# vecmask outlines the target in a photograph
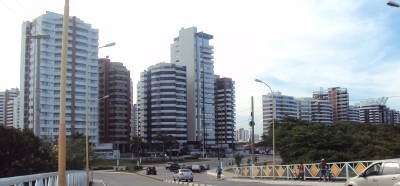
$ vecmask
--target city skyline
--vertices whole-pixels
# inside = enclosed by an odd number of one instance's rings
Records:
[[[400,39],[396,34],[400,29],[396,24],[400,22],[400,10],[386,5],[386,1],[347,1],[325,2],[293,1],[239,3],[235,0],[226,5],[222,2],[212,2],[213,6],[207,8],[207,13],[192,14],[191,3],[186,1],[170,1],[138,2],[133,6],[124,6],[124,3],[115,4],[112,8],[103,1],[70,2],[71,11],[69,16],[76,16],[92,24],[93,28],[99,29],[99,46],[111,42],[116,42],[117,46],[99,51],[99,59],[108,55],[115,61],[123,61],[131,72],[133,82],[138,82],[140,72],[149,66],[162,61],[171,62],[169,47],[178,30],[182,27],[186,28],[196,26],[198,30],[210,33],[215,37],[210,43],[215,49],[215,72],[236,81],[236,128],[248,128],[250,113],[250,98],[254,96],[256,131],[261,131],[262,125],[261,97],[269,92],[268,87],[253,81],[257,78],[269,84],[274,91],[279,91],[286,95],[297,97],[312,97],[312,92],[333,87],[347,87],[349,94],[350,105],[369,98],[399,96],[396,85],[400,84],[400,77],[395,76],[400,72],[397,50],[400,46],[396,40]],[[21,0],[17,1],[4,0],[0,7],[0,20],[7,28],[0,31],[2,39],[8,44],[0,46],[7,65],[6,69],[4,62],[0,78],[9,80],[0,84],[0,91],[19,86],[19,66],[21,47],[21,23],[50,11],[62,13],[63,1],[53,1],[45,0],[38,2]],[[400,98],[389,98],[386,105],[392,109],[400,110]],[[88,13],[87,8],[95,4],[97,13]],[[131,61],[134,54],[136,61]],[[192,16],[181,16],[186,14]]]

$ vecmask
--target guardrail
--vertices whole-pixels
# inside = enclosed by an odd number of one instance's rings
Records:
[[[262,166],[251,166],[233,167],[233,178],[273,178],[273,171],[275,171],[275,177],[283,179],[292,179],[292,173],[297,172],[298,174],[299,164],[294,164],[290,165],[276,165],[274,168],[272,165]],[[327,163],[330,169],[330,170],[337,180],[347,180],[352,177],[359,175],[367,166],[376,161],[376,160],[372,161],[367,161],[345,162],[341,162]],[[313,164],[304,164],[304,179],[319,179],[320,175],[319,163],[315,163]]]
[[[0,185],[3,186],[8,186],[12,185],[17,186],[23,186],[27,184],[30,186],[34,185],[37,186],[57,186],[58,184],[58,172],[52,172],[50,173],[45,173],[30,175],[13,177],[3,178],[0,179]],[[66,174],[67,186],[87,186],[86,181],[86,172],[84,171],[67,171]],[[89,180],[92,180],[91,175],[90,173],[89,176]]]

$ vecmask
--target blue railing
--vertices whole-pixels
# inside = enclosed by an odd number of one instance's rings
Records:
[[[27,184],[30,186],[58,186],[58,172],[53,172],[49,173],[45,173],[30,175],[13,177],[3,178],[0,179],[0,185],[3,186],[11,186],[9,185],[18,186],[25,186],[23,185]],[[86,172],[84,171],[68,171],[67,170],[66,175],[67,186],[87,186],[86,179]],[[89,180],[91,180],[91,174],[89,174]]]

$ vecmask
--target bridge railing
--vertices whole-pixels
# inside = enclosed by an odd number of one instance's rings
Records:
[[[49,173],[45,173],[30,175],[4,178],[0,178],[0,185],[3,186],[11,186],[9,185],[18,186],[22,186],[26,185],[33,186],[57,186],[58,184],[58,172],[53,172]],[[84,171],[67,171],[66,174],[67,186],[87,186],[86,181],[86,172]],[[91,180],[91,174],[89,174],[89,180]]]
[[[275,171],[275,177],[283,179],[292,179],[293,173],[298,173],[299,168],[299,164],[293,164],[289,165],[276,165],[274,168],[272,165],[262,166],[249,166],[233,167],[233,178],[273,178],[273,171]],[[350,178],[359,175],[367,166],[376,161],[357,161],[355,162],[341,162],[327,163],[330,169],[330,170],[337,180],[346,180]],[[320,175],[319,163],[314,163],[312,164],[304,164],[304,179],[319,179]]]

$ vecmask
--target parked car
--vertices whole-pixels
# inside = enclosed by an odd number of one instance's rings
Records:
[[[167,162],[166,165],[166,169],[169,169],[170,165],[174,163],[175,162]]]
[[[210,166],[206,164],[201,164],[204,166],[205,170],[210,170]]]
[[[180,165],[176,163],[172,163],[174,164],[171,164],[169,168],[171,170],[169,171],[174,171],[180,169],[181,169]]]
[[[149,166],[146,170],[146,175],[152,174],[157,175],[157,171],[155,166]]]
[[[193,182],[194,176],[193,172],[189,169],[178,169],[180,170],[176,170],[173,175],[173,179],[174,181],[178,180],[179,181],[184,180]]]
[[[360,175],[349,179],[345,184],[345,186],[354,186],[377,185],[383,185],[387,186],[392,185],[400,185],[400,159],[386,159],[388,160],[383,160],[377,161],[368,166]]]
[[[192,172],[196,172],[200,173],[202,170],[200,166],[200,165],[195,164],[193,165],[192,166],[192,170],[191,168]]]

